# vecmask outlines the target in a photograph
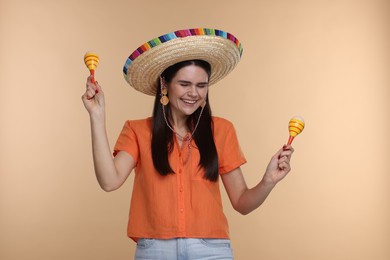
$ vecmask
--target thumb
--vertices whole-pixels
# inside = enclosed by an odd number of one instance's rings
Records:
[[[284,148],[282,148],[278,150],[273,157],[276,159],[279,159],[280,158],[282,153],[284,150]]]
[[[103,92],[102,89],[102,88],[98,82],[97,80],[95,83],[96,89],[96,93]]]

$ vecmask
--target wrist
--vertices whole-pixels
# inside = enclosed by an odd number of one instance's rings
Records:
[[[96,113],[90,114],[90,119],[91,125],[98,125],[103,124],[104,126],[105,122],[105,113],[103,112],[101,113]]]
[[[268,177],[264,176],[261,181],[261,183],[260,181],[261,185],[267,188],[272,189],[276,186],[277,183],[273,180],[270,178],[266,178]]]

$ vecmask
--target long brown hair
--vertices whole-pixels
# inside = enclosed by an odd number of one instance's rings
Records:
[[[191,115],[187,118],[187,125],[189,129],[193,129],[198,121],[199,116],[201,116],[198,126],[192,138],[193,138],[199,150],[200,154],[199,166],[205,170],[204,178],[211,181],[217,181],[219,176],[218,171],[218,156],[213,135],[212,116],[209,97],[206,97],[207,102],[201,115],[201,109],[200,107]],[[168,119],[171,113],[169,105],[163,110],[160,102],[161,90],[160,79],[157,80],[157,91],[154,104],[153,115],[152,146],[151,144],[153,164],[157,171],[163,176],[174,173],[168,161],[169,155],[173,149],[175,136],[170,128],[166,124],[164,117],[164,110]],[[204,69],[210,78],[211,72],[211,68],[210,64],[202,60],[190,60],[177,63],[167,68],[161,75],[167,83],[171,82],[173,78],[180,69],[186,66],[193,65],[198,66]]]

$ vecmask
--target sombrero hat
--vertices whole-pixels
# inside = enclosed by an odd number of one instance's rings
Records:
[[[211,66],[211,75],[209,85],[214,84],[226,76],[233,70],[240,60],[243,49],[241,44],[235,36],[222,30],[201,28],[175,31],[171,33],[160,36],[149,41],[137,48],[126,60],[123,70],[124,76],[127,82],[138,91],[150,95],[155,95],[157,80],[163,71],[170,66],[182,61],[196,59],[200,59],[208,62]]]

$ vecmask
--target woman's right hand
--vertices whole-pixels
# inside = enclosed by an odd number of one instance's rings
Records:
[[[95,116],[99,117],[104,116],[105,110],[105,103],[104,94],[98,82],[92,83],[92,76],[89,76],[87,80],[85,93],[82,96],[82,100],[84,104],[84,105],[91,117],[95,117]]]

